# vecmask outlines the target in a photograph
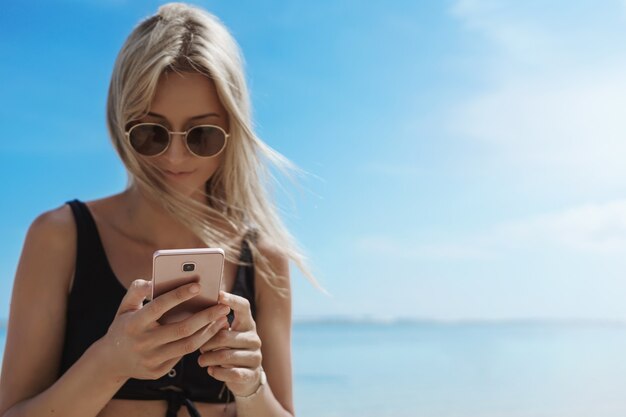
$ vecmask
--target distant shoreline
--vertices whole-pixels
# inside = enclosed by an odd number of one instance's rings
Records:
[[[573,325],[626,326],[626,319],[600,319],[578,318],[560,319],[562,318],[524,318],[502,319],[441,319],[405,318],[401,317],[395,318],[348,317],[336,316],[338,317],[296,317],[293,321],[294,325],[352,324],[357,325],[423,325],[427,326],[436,325],[446,326],[469,325],[482,325],[491,326],[514,325]]]
[[[294,317],[293,326],[330,325],[359,325],[398,326],[404,325],[419,326],[514,326],[518,325],[525,326],[529,325],[572,326],[626,326],[626,319],[604,319],[572,318],[566,319],[544,318],[525,318],[503,319],[432,319],[403,317],[391,318],[378,318],[355,316],[333,316],[329,317]],[[6,319],[0,319],[0,330],[5,330],[8,324]]]

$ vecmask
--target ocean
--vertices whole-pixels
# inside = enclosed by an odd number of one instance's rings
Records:
[[[622,357],[626,351],[626,324],[589,322],[549,323],[543,322],[463,323],[411,322],[374,323],[342,321],[296,322],[293,331],[294,400],[298,417],[545,417],[626,417],[626,361]],[[4,347],[6,331],[3,327],[0,331],[0,346]]]
[[[300,417],[392,417],[612,417],[626,417],[626,325],[606,323],[465,323],[453,324],[408,322],[383,324],[345,323],[309,323],[295,326],[293,343],[295,404]]]

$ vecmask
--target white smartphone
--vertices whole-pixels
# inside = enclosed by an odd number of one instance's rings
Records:
[[[161,324],[177,322],[186,318],[195,313],[218,303],[218,298],[221,285],[225,255],[222,248],[195,248],[193,249],[178,249],[158,250],[153,254],[152,293],[151,300],[182,285],[194,282],[200,283],[201,290],[197,295],[173,308],[164,314],[159,321]]]

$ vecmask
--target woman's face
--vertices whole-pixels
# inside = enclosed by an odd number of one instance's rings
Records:
[[[169,72],[161,75],[148,115],[138,121],[162,124],[171,131],[180,132],[186,131],[194,126],[207,124],[216,125],[229,132],[228,115],[220,101],[213,81],[203,74],[186,72],[181,74],[174,72]],[[162,173],[165,180],[176,189],[186,195],[192,196],[199,191],[204,192],[205,183],[215,173],[222,162],[224,151],[214,157],[199,157],[191,153],[185,145],[182,135],[171,135],[171,143],[163,154],[153,157],[138,156],[150,162]]]

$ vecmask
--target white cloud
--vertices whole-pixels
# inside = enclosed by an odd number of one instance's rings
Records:
[[[600,204],[589,204],[500,224],[484,233],[471,236],[460,236],[453,241],[435,244],[425,244],[398,239],[391,236],[364,236],[356,240],[355,245],[357,251],[368,256],[376,254],[398,261],[415,260],[489,260],[526,250],[538,250],[545,249],[547,253],[553,253],[555,249],[569,251],[576,255],[626,255],[626,199]]]
[[[544,214],[523,220],[500,225],[495,230],[490,237],[493,243],[521,246],[542,245],[557,246],[580,253],[613,255],[611,254],[626,254],[626,199],[602,204],[589,204],[572,208],[559,212]]]
[[[558,40],[547,27],[542,27],[537,18],[538,14],[533,18],[528,16],[528,9],[533,7],[526,2],[522,3],[507,1],[479,0],[458,0],[451,9],[451,13],[469,29],[480,34],[496,45],[499,53],[505,55],[507,59],[515,58],[527,62],[543,57],[543,52],[547,49],[554,49]]]
[[[555,7],[542,14],[535,3],[500,1],[460,0],[453,7],[453,14],[471,30],[485,36],[495,47],[477,70],[487,74],[486,87],[460,103],[450,112],[448,123],[455,135],[490,146],[504,166],[512,164],[525,175],[535,176],[540,182],[554,178],[583,186],[614,186],[626,183],[626,116],[626,61],[622,58],[626,50],[622,44],[624,28],[611,28],[613,13],[619,12],[617,3],[597,8],[597,17],[583,15],[590,6],[579,8],[562,5],[562,22],[554,15]]]
[[[455,133],[491,145],[499,151],[502,157],[524,164],[531,170],[541,169],[543,173],[557,171],[557,175],[566,174],[577,181],[626,183],[626,118],[624,114],[626,107],[626,65],[618,69],[598,71],[594,74],[573,76],[562,75],[561,79],[549,78],[541,80],[531,79],[511,81],[497,89],[478,95],[459,106],[452,122]]]

